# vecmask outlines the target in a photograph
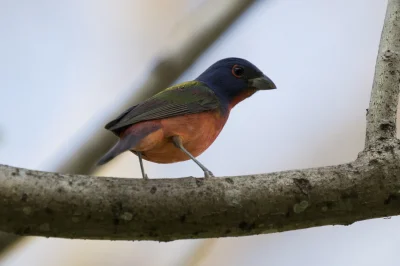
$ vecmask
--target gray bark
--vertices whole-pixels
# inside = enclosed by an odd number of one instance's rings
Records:
[[[137,179],[110,178],[41,172],[7,166],[0,166],[0,230],[23,235],[35,235],[71,238],[149,240],[168,241],[178,239],[252,235],[334,224],[347,225],[361,220],[400,214],[400,143],[395,137],[395,119],[399,89],[399,71],[400,23],[399,19],[400,4],[398,0],[390,0],[388,6],[377,62],[375,77],[367,120],[367,130],[366,147],[354,162],[341,165],[256,175],[214,178],[206,180],[193,178],[144,180]]]
[[[391,141],[362,154],[354,163],[329,167],[290,171],[258,175],[217,178],[208,180],[192,178],[147,180],[66,175],[28,170],[5,166],[0,167],[0,188],[2,201],[0,203],[0,230],[27,235],[36,235],[72,238],[129,239],[142,240],[146,239],[166,241],[178,239],[250,235],[334,224],[348,224],[359,220],[400,214],[400,152],[397,141]]]
[[[381,39],[375,71],[374,80],[371,97],[367,118],[366,149],[371,145],[375,145],[377,141],[383,139],[394,138],[396,135],[396,111],[399,94],[400,66],[400,25],[399,21],[400,11],[400,1],[389,0],[388,4],[387,11]]]

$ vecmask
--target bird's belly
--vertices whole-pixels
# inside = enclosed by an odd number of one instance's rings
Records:
[[[160,130],[150,134],[143,139],[134,150],[141,151],[144,159],[158,163],[170,163],[184,161],[190,159],[187,155],[175,146],[172,142],[172,136],[178,136],[181,138],[183,146],[195,157],[202,153],[212,144],[219,134],[224,126],[229,115],[222,115],[218,112],[212,112],[205,112],[198,114],[193,114],[169,118],[160,120],[161,126]]]

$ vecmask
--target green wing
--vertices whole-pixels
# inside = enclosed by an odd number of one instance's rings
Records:
[[[214,110],[220,107],[219,101],[214,92],[201,82],[195,81],[185,82],[171,87],[164,90],[141,103],[128,109],[115,119],[107,124],[105,128],[114,132],[124,127],[140,122],[144,121],[160,119],[182,115],[198,113],[200,112]]]

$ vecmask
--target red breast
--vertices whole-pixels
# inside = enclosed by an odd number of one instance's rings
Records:
[[[165,119],[142,122],[134,125],[127,130],[132,132],[139,131],[141,127],[157,126],[160,128],[143,138],[132,150],[141,151],[144,159],[158,163],[170,163],[188,160],[191,159],[175,146],[171,141],[171,136],[180,136],[184,146],[192,155],[196,157],[202,153],[212,144],[219,134],[227,121],[229,113],[222,115],[219,110],[195,114],[191,114],[182,116],[173,117]]]

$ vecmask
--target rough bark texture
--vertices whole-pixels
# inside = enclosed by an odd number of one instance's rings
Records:
[[[395,118],[399,88],[399,71],[400,23],[399,19],[400,4],[398,0],[390,0],[388,7],[377,63],[377,67],[367,123],[367,135],[366,148],[354,162],[342,165],[257,175],[215,178],[206,180],[193,178],[144,180],[140,179],[105,178],[77,175],[68,175],[35,171],[7,166],[0,166],[0,230],[23,235],[35,235],[74,238],[104,239],[151,240],[168,241],[178,239],[252,235],[326,225],[342,224],[347,225],[359,220],[396,215],[400,215],[400,142],[395,137]]]
[[[126,239],[142,240],[146,239],[165,241],[179,239],[251,235],[333,224],[350,224],[355,221],[377,217],[397,215],[400,211],[400,152],[397,140],[380,146],[364,154],[355,163],[329,167],[264,174],[260,175],[217,178],[208,180],[192,178],[147,180],[137,179],[107,178],[49,173],[4,166],[0,168],[0,188],[2,201],[0,203],[0,230],[25,235],[37,235],[73,238]]]
[[[400,66],[400,1],[390,0],[388,3],[387,11],[378,54],[370,103],[367,116],[366,148],[367,148],[383,138],[394,138],[396,135],[396,111],[399,94]]]

